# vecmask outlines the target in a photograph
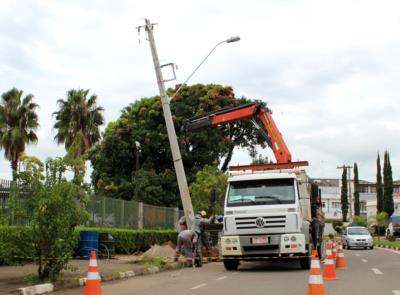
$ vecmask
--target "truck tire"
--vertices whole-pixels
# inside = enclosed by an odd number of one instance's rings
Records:
[[[311,258],[309,257],[303,257],[305,258],[300,258],[300,260],[299,260],[301,268],[306,270],[310,269],[311,263]]]
[[[239,265],[239,261],[236,259],[224,259],[223,261],[225,269],[229,271],[235,271],[237,270]]]

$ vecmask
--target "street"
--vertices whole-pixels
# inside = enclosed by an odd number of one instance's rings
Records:
[[[245,262],[241,264],[238,271],[234,272],[225,271],[222,263],[205,264],[202,268],[191,269],[187,268],[175,271],[166,272],[119,281],[102,284],[103,294],[123,295],[128,294],[142,295],[181,294],[214,294],[225,295],[244,294],[248,295],[263,294],[269,294],[298,295],[307,293],[308,271],[301,270],[297,262],[289,261],[279,262],[268,261],[264,262]],[[324,281],[327,294],[376,295],[393,294],[400,295],[400,254],[390,250],[375,249],[373,250],[346,250],[345,255],[348,266],[348,270],[337,270],[338,281]],[[74,289],[56,292],[54,294],[62,295],[83,294],[83,289]]]

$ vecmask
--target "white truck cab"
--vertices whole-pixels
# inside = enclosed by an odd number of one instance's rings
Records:
[[[226,270],[236,270],[240,260],[258,260],[270,258],[288,258],[299,259],[302,268],[309,268],[310,261],[309,254],[311,248],[309,234],[310,199],[307,187],[307,177],[304,170],[290,169],[289,170],[261,171],[232,175],[228,180],[228,187],[225,200],[223,235],[221,239],[221,252]]]

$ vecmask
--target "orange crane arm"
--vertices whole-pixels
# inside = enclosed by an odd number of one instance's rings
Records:
[[[290,152],[270,113],[260,105],[255,103],[251,103],[232,108],[227,108],[205,114],[205,115],[194,117],[185,122],[185,130],[192,130],[207,126],[215,126],[222,125],[241,120],[250,119],[256,128],[259,130],[266,140],[269,146],[272,150],[276,159],[277,163],[282,164],[286,163],[291,163],[292,157]],[[294,163],[290,165],[288,166],[294,166]],[[263,127],[261,127],[259,123],[261,123]],[[304,164],[306,162],[300,162]]]

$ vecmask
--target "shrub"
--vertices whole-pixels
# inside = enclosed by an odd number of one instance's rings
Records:
[[[161,244],[168,241],[176,242],[177,234],[174,230],[140,230],[126,229],[104,228],[76,228],[71,240],[73,249],[78,249],[79,232],[85,230],[96,231],[100,233],[109,233],[115,238],[115,249],[117,254],[128,254],[140,251],[146,251],[154,244]],[[25,262],[29,260],[33,260],[35,253],[33,246],[33,232],[31,227],[0,226],[0,265],[11,265]],[[71,257],[72,253],[70,250],[69,254]]]
[[[10,194],[10,198],[18,199],[22,191],[24,195],[23,207],[16,201],[12,210],[29,222],[31,234],[28,234],[29,245],[22,243],[17,237],[13,244],[17,252],[22,248],[32,249],[32,257],[38,265],[38,276],[40,281],[55,280],[72,255],[77,242],[74,231],[76,226],[83,223],[87,220],[88,214],[85,208],[86,193],[81,187],[72,182],[65,179],[64,174],[67,168],[64,160],[60,158],[48,159],[45,165],[37,158],[24,156],[22,164],[23,168],[18,175],[18,185]],[[10,262],[3,258],[4,263],[12,263],[12,257]]]
[[[174,243],[177,239],[177,233],[173,230],[139,230],[107,228],[78,228],[77,231],[91,230],[96,231],[100,233],[110,233],[115,240],[115,249],[116,253],[121,254],[129,254],[140,251],[145,251],[149,249],[152,245],[157,244],[161,244],[168,241],[173,241]]]
[[[340,220],[332,220],[332,224],[333,228],[336,228],[337,226],[341,227],[343,226],[343,222]]]
[[[334,229],[337,233],[339,236],[343,231],[343,226],[337,225]]]
[[[354,216],[352,220],[352,225],[362,226],[366,227],[367,225],[367,217],[365,216]]]
[[[17,264],[32,258],[34,254],[32,244],[33,243],[32,238],[32,229],[28,227],[6,226],[0,226],[0,265],[8,265]]]

